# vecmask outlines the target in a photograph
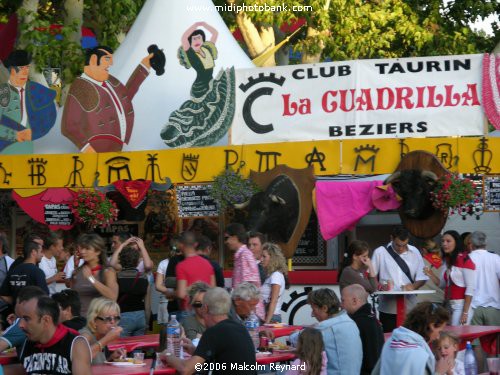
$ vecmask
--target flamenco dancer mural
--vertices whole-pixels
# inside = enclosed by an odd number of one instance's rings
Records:
[[[193,68],[197,75],[190,92],[191,98],[182,104],[180,108],[172,113],[160,136],[169,147],[181,147],[204,146],[213,144],[223,137],[228,130],[234,115],[234,68],[222,70],[214,80],[213,73],[218,53],[215,45],[218,35],[217,30],[205,22],[196,22],[183,33],[181,40],[182,44],[178,50],[178,58],[181,65],[188,69]],[[210,34],[210,39],[208,40],[205,32],[200,27],[205,28]]]

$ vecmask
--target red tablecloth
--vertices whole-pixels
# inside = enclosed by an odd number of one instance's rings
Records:
[[[301,326],[290,326],[286,325],[279,327],[269,327],[264,325],[260,327],[260,330],[267,329],[271,330],[274,334],[275,338],[283,337],[284,336],[288,336],[295,331],[303,329],[303,327]]]
[[[472,341],[479,338],[484,351],[491,355],[497,354],[497,344],[498,336],[500,336],[500,326],[479,326],[467,325],[465,326],[448,326],[444,329],[447,331],[454,332],[460,339],[460,350],[465,349],[466,341]],[[385,339],[387,340],[391,335],[391,333],[385,333]]]
[[[257,363],[262,365],[266,365],[272,363],[283,362],[292,360],[296,358],[296,354],[287,352],[288,353],[273,353],[269,355],[257,356]]]
[[[159,334],[148,334],[148,335],[129,337],[120,338],[108,344],[108,349],[113,351],[119,348],[125,348],[128,353],[138,348],[146,348],[157,347],[159,344]]]
[[[149,375],[152,359],[146,359],[146,365],[141,367],[122,367],[104,364],[100,365],[92,365],[92,375],[117,375],[136,374]],[[154,374],[175,374],[176,370],[173,368],[162,368],[164,367],[155,369]]]
[[[109,350],[113,351],[119,348],[125,348],[128,353],[138,348],[144,348],[157,347],[159,344],[159,334],[148,334],[148,335],[129,337],[121,338],[112,342],[108,346]],[[285,325],[280,327],[273,327],[261,326],[260,330],[261,329],[267,329],[271,330],[276,338],[290,335],[292,333],[297,330],[300,330],[304,327],[300,326],[291,326]]]
[[[16,350],[15,350],[4,353],[0,353],[0,365],[4,365],[9,364],[17,360],[17,355]]]
[[[483,349],[485,352],[491,355],[497,354],[497,342],[499,338],[500,334],[500,326],[481,326],[468,325],[464,326],[450,326],[446,327],[447,331],[453,332],[458,335],[461,340],[460,349],[465,349],[466,341],[471,341],[477,338],[479,338]]]
[[[152,359],[146,359],[146,365],[141,367],[126,367],[109,365],[105,364],[92,366],[92,375],[124,375],[128,374],[145,375],[149,375]],[[259,356],[257,358],[257,364],[266,365],[271,363],[275,363],[289,361],[295,359],[296,357],[295,353],[272,353],[274,354]],[[174,374],[177,372],[172,368],[165,368],[160,365],[155,371],[154,374]]]

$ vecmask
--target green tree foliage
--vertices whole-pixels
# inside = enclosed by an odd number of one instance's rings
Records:
[[[121,0],[117,1],[107,0],[32,0],[31,5],[35,4],[36,12],[29,11],[25,8],[28,1],[16,0],[2,0],[0,7],[0,22],[6,22],[10,14],[17,13],[20,23],[20,30],[17,47],[26,49],[32,53],[35,67],[40,71],[45,67],[57,67],[62,69],[62,81],[66,86],[83,70],[83,53],[80,43],[81,33],[79,29],[79,25],[91,28],[96,35],[99,44],[117,48],[125,34],[133,23],[145,0]],[[79,2],[83,4],[82,11],[72,18],[68,17],[65,8]],[[61,25],[59,29],[51,29],[49,25]]]
[[[241,32],[246,36],[245,43],[250,56],[254,58],[268,50],[269,46],[258,51],[250,47],[254,41],[248,40],[248,36],[255,38],[263,35],[263,30],[272,28],[276,32],[277,26],[299,19],[304,19],[306,23],[299,37],[291,40],[291,46],[294,50],[302,52],[302,57],[316,56],[316,62],[328,59],[336,60],[458,54],[489,52],[493,49],[500,36],[497,22],[493,23],[494,36],[487,36],[483,33],[476,33],[468,25],[479,18],[485,18],[490,15],[495,15],[498,21],[499,7],[497,0],[458,0],[445,3],[441,0],[308,0],[301,1],[245,0],[214,0],[215,5],[274,5],[287,4],[287,11],[260,11],[228,12],[227,8],[219,8],[220,13],[231,29],[254,26],[260,33],[256,34]],[[245,24],[240,21],[246,18],[249,22]]]

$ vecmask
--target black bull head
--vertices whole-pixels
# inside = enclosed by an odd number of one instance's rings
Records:
[[[261,232],[267,234],[269,240],[275,242],[288,242],[292,235],[298,220],[299,212],[299,193],[298,189],[290,178],[285,175],[280,175],[272,181],[265,191],[254,194],[250,200],[235,207],[241,209],[248,207],[248,216],[245,225],[249,231]]]
[[[402,204],[399,211],[411,219],[427,219],[435,213],[436,209],[433,207],[431,199],[431,192],[435,189],[437,178],[436,173],[426,170],[407,169],[393,173],[383,184],[391,184],[396,192],[402,199]]]

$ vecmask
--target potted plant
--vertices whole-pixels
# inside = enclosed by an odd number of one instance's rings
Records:
[[[84,224],[90,228],[94,228],[98,226],[103,227],[107,227],[117,219],[118,211],[115,202],[107,198],[106,195],[98,191],[87,189],[77,190],[77,195],[73,201],[71,208],[76,221]]]
[[[224,170],[216,176],[214,178],[210,195],[218,203],[220,211],[224,211],[233,206],[244,202],[248,200],[256,193],[260,191],[257,185],[249,178],[245,178],[238,172],[229,168]]]
[[[434,189],[431,193],[431,198],[433,205],[436,209],[441,210],[443,214],[461,212],[463,208],[474,202],[478,197],[478,193],[472,180],[465,178],[460,178],[457,174],[449,173],[444,175],[438,180]]]

